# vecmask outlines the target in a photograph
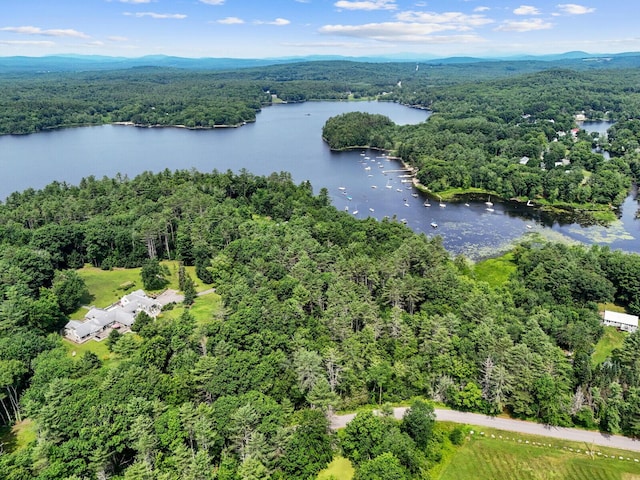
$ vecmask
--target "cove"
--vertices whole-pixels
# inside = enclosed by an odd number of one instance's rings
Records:
[[[296,183],[310,180],[316,193],[323,187],[328,190],[334,206],[357,218],[389,218],[404,222],[416,232],[442,236],[445,247],[453,254],[461,253],[473,259],[486,257],[507,249],[523,236],[536,233],[548,238],[609,245],[613,249],[640,252],[640,222],[634,218],[637,204],[630,195],[623,206],[621,218],[610,227],[584,227],[555,218],[523,205],[493,201],[492,211],[487,210],[486,199],[441,205],[432,199],[424,206],[428,199],[412,188],[403,176],[400,163],[374,151],[331,152],[321,138],[321,128],[329,117],[351,111],[385,114],[398,124],[414,124],[427,120],[429,112],[386,102],[308,102],[300,104],[275,105],[264,109],[257,117],[257,121],[238,128],[206,130],[191,130],[175,128],[141,128],[113,125],[58,130],[23,136],[0,136],[0,158],[3,174],[0,184],[0,198],[4,199],[13,192],[32,188],[39,189],[55,180],[75,184],[89,175],[114,177],[118,173],[132,177],[142,172],[193,168],[205,172],[230,170],[237,172],[243,169],[258,175],[289,171]]]

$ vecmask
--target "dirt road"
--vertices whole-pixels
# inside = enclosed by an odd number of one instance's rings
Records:
[[[437,420],[489,427],[506,431],[537,435],[566,440],[580,442],[590,445],[596,445],[640,452],[640,441],[617,435],[605,435],[599,432],[582,430],[573,428],[554,427],[532,422],[487,416],[482,414],[469,413],[440,409],[434,409]],[[355,413],[331,417],[331,429],[337,429],[342,428],[355,417]],[[394,416],[399,419],[406,412],[406,407],[394,408]]]

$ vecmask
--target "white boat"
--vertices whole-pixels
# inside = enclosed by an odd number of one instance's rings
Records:
[[[469,203],[465,203],[464,206],[469,207],[470,206]]]
[[[344,210],[347,211],[349,211],[349,207],[347,206],[345,206]]]
[[[337,188],[340,189],[338,190],[345,191],[346,189],[346,187],[342,186],[341,186]]]
[[[435,222],[431,222],[430,226],[435,229],[436,228],[438,228],[438,224]]]
[[[377,185],[372,185],[371,188],[373,189],[377,189]]]
[[[425,201],[423,205],[425,206],[423,207],[429,207],[432,205],[427,201]]]
[[[373,207],[372,209],[370,206],[369,210],[370,212],[374,212],[375,211]]]
[[[487,202],[485,202],[485,205],[489,206],[493,206],[493,204],[490,199],[490,195],[489,198]]]
[[[526,204],[527,207],[533,207],[534,205],[532,204],[530,199],[529,199]]]
[[[492,209],[494,208],[488,207],[487,206],[486,211],[490,212],[494,212],[496,210]]]
[[[395,190],[398,192],[402,192],[402,189],[398,188]]]
[[[364,170],[368,170],[367,171],[372,169],[370,168],[372,167],[368,166],[364,168],[366,169]]]
[[[416,193],[412,193],[411,196],[415,198],[419,197],[418,196],[418,194]]]
[[[532,229],[533,227],[531,225],[527,224],[526,227],[528,229]]]
[[[358,213],[358,210],[354,210],[352,213],[355,215],[359,214]]]
[[[406,207],[409,207],[411,205],[407,203],[404,203],[405,208]]]
[[[370,160],[370,157],[369,156],[365,156],[364,159],[366,160]]]

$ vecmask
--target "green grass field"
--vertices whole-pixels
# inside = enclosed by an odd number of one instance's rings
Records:
[[[106,307],[119,300],[122,296],[135,290],[143,288],[140,274],[141,268],[104,270],[90,266],[86,266],[77,272],[83,279],[90,293],[89,297],[83,300],[85,305],[94,305],[101,308]],[[165,261],[161,264],[168,266],[170,274],[168,288],[178,290],[178,261]],[[194,281],[198,292],[205,290],[210,287],[202,284],[195,274],[195,267],[189,266],[184,268]],[[82,319],[86,313],[86,308],[82,307],[69,316],[73,319]]]
[[[221,314],[222,304],[221,297],[215,293],[210,293],[196,298],[193,305],[189,309],[189,311],[193,316],[199,325],[203,324]],[[185,306],[179,305],[172,309],[161,313],[159,318],[176,319],[185,311]]]
[[[566,442],[548,438],[528,435],[521,435],[480,427],[474,427],[476,434],[467,436],[467,440],[448,460],[437,480],[471,479],[478,480],[509,480],[513,479],[532,480],[562,479],[599,480],[640,480],[640,457],[640,453],[617,450],[572,442]],[[594,451],[590,454],[585,453],[590,449]]]
[[[516,266],[513,260],[513,253],[508,253],[496,258],[492,258],[479,262],[475,265],[473,270],[476,278],[479,280],[489,283],[491,286],[496,287],[503,285],[508,279],[511,274],[516,271]]]
[[[317,480],[350,480],[353,478],[355,471],[349,459],[340,456],[336,456],[326,469],[322,470],[318,475]]]
[[[28,418],[16,423],[11,427],[3,427],[0,431],[0,441],[2,444],[5,452],[15,452],[25,447],[32,442],[36,440],[37,436],[36,426],[32,420]]]
[[[622,345],[627,334],[621,331],[619,331],[614,327],[606,326],[608,327],[604,327],[604,333],[602,337],[595,346],[592,356],[592,360],[595,365],[598,365],[605,361],[611,354],[614,349],[622,347]]]

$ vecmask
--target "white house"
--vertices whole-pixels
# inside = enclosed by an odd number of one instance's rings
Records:
[[[156,300],[147,296],[143,290],[138,290],[124,296],[118,303],[104,309],[92,307],[85,316],[85,321],[70,320],[64,327],[63,335],[67,338],[77,343],[81,343],[97,336],[102,332],[109,328],[113,328],[117,326],[131,327],[138,313],[143,311],[152,317],[156,317],[160,312],[162,307]]]
[[[613,326],[621,330],[631,332],[635,332],[638,327],[638,316],[605,310],[603,316],[603,324],[609,326]]]

